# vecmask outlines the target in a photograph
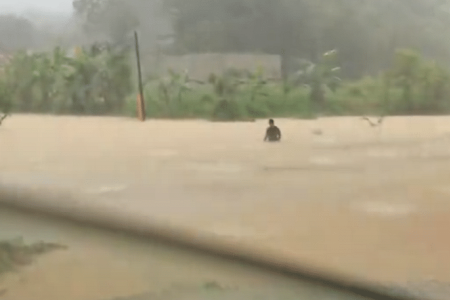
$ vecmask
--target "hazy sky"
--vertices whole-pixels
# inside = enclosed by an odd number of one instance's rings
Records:
[[[41,11],[54,12],[70,12],[72,8],[72,0],[0,0],[0,13],[11,12],[23,12],[29,10],[34,10],[36,9]]]

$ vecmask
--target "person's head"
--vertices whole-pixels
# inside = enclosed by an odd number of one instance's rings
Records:
[[[271,127],[274,126],[274,121],[275,120],[271,119],[269,120],[269,124]]]

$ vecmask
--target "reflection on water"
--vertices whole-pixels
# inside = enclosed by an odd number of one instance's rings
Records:
[[[128,237],[122,234],[107,232],[85,227],[76,227],[71,224],[42,219],[34,215],[24,214],[8,210],[0,210],[0,240],[10,240],[22,236],[26,244],[41,241],[65,246],[59,251],[51,251],[35,259],[31,265],[21,266],[14,272],[3,272],[0,276],[0,299],[17,300],[31,299],[38,300],[110,300],[194,299],[349,299],[349,296],[261,272],[238,265],[205,257],[159,244]]]

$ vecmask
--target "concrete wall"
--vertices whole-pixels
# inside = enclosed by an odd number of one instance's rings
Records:
[[[266,76],[272,78],[280,78],[280,72],[281,60],[279,56],[275,55],[243,54],[220,54],[210,53],[208,54],[193,54],[181,56],[165,56],[145,55],[142,59],[143,68],[145,74],[164,74],[170,69],[178,72],[182,72],[187,69],[191,77],[200,80],[206,80],[211,73],[219,74],[230,68],[237,69],[242,69],[254,71],[259,67],[263,68]]]

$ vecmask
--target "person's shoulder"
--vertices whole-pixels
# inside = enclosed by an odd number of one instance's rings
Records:
[[[279,127],[277,126],[275,126],[275,129],[279,131],[280,131]]]

